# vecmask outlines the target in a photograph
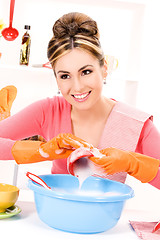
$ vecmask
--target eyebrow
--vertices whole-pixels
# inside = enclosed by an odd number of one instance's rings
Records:
[[[86,65],[82,67],[78,70],[78,72],[86,68],[87,67],[93,67],[93,65],[88,65],[90,64]],[[60,70],[56,73],[58,74],[61,73],[65,73],[69,74],[71,72]]]
[[[56,73],[58,74],[59,73],[68,73],[69,75],[69,72],[67,71],[60,70]]]
[[[86,68],[87,67],[93,67],[93,65],[86,65],[84,66],[78,70],[78,72]]]

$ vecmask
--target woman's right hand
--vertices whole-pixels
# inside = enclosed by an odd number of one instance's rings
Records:
[[[89,148],[93,148],[93,145],[88,143],[89,142],[87,142],[80,138],[75,136],[75,135],[68,133],[62,133],[57,136],[58,143],[60,147],[61,148],[70,149],[74,150],[81,147]]]
[[[12,148],[12,154],[16,162],[19,164],[33,163],[47,160],[51,160],[68,158],[69,155],[76,149],[82,146],[87,147],[91,146],[86,142],[78,138],[71,134],[63,133],[53,138],[49,141],[45,143],[40,141],[27,141],[29,140],[15,142],[15,143]]]
[[[93,146],[85,141],[77,137],[72,134],[68,133],[62,133],[52,139],[46,143],[41,145],[39,149],[40,155],[47,158],[52,159],[59,159],[68,158],[69,155],[76,149],[82,147],[88,148],[92,148]]]

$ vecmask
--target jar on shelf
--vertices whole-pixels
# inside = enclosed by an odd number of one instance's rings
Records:
[[[24,36],[23,34],[22,40],[20,54],[20,65],[27,65],[28,67],[30,54],[31,38],[29,32],[31,27],[29,25],[25,25],[24,27],[25,31]]]

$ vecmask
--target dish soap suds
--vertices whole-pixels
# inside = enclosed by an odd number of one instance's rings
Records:
[[[79,182],[79,189],[81,189],[81,187],[86,178],[88,178],[88,177],[93,175],[94,174],[92,169],[89,163],[91,163],[87,160],[89,159],[85,157],[83,157],[81,158],[76,161],[75,160],[74,167],[74,173],[77,178],[78,178]]]

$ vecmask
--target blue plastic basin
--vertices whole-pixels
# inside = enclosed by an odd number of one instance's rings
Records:
[[[78,178],[71,175],[63,174],[52,174],[48,175],[39,175],[53,190],[48,190],[44,188],[30,180],[29,179],[28,185],[30,189],[34,191],[34,195],[36,207],[39,216],[41,220],[51,227],[61,230],[69,232],[80,233],[96,233],[103,232],[114,227],[117,223],[121,215],[124,204],[126,200],[134,196],[132,188],[125,184],[118,182],[102,178],[96,177],[90,177],[86,179],[82,187],[83,192],[77,192],[79,189],[79,183]]]

